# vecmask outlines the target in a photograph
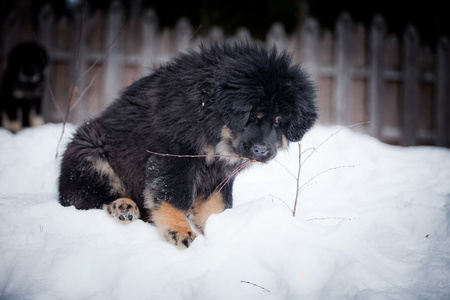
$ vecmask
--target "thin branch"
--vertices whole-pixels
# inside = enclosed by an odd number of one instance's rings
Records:
[[[86,88],[82,91],[73,105],[71,105],[70,109],[70,113],[72,111],[83,98],[84,96],[93,84],[94,82],[101,73],[104,68],[105,64],[103,63],[100,69],[96,72]],[[89,71],[95,66],[97,62],[95,62],[90,66]],[[109,56],[112,51],[111,51],[105,55],[105,59]]]
[[[77,83],[95,67],[99,62],[103,62],[101,67],[94,75],[92,79],[88,85],[80,94],[77,99],[75,103],[69,107],[71,112],[83,98],[94,82],[101,73],[105,66],[105,62],[113,51],[118,47],[116,42],[125,25],[125,19],[123,19],[118,31],[111,42],[107,47],[102,56],[92,63],[84,72],[84,73],[79,76],[75,83]]]
[[[309,148],[306,150],[304,151],[311,149],[314,151],[307,156],[303,162],[303,164],[310,158],[312,154],[316,152],[318,148],[319,148],[326,142],[346,128],[350,128],[365,124],[369,123],[367,122],[359,122],[361,123],[357,123],[346,126],[341,128],[337,131],[332,134],[326,139],[320,143],[317,147]]]
[[[302,156],[301,145],[302,144],[298,143],[299,149],[299,164],[298,168],[296,192],[294,204],[293,213],[293,217],[295,217],[296,210],[298,201],[299,192],[300,176],[302,164],[301,157]]]
[[[300,193],[308,184],[309,183],[319,176],[330,171],[331,171],[343,168],[352,168],[356,166],[339,166],[337,167],[330,168],[319,173],[318,173],[306,182],[298,189],[297,190],[298,193]]]
[[[225,185],[227,184],[230,179],[240,171],[250,164],[254,162],[250,160],[247,160],[234,169],[231,173],[226,176],[225,178],[215,189],[207,198],[207,200],[215,193],[220,192]]]
[[[198,36],[198,32],[202,29],[203,25],[201,23],[197,28],[191,35],[188,40],[190,41],[191,40],[195,37],[193,36]]]
[[[86,13],[87,13],[86,3],[87,2],[83,1],[81,17],[80,26],[79,36],[78,34],[75,55],[75,74],[78,74],[78,72],[80,64],[80,60],[79,58],[81,50],[81,42],[83,34],[84,24],[84,18]],[[67,102],[67,107],[66,112],[63,119],[63,126],[56,150],[55,159],[58,157],[58,149],[64,135],[67,121],[71,110],[70,111],[71,106],[71,102],[76,86],[77,79],[71,86],[70,91]]]
[[[263,164],[267,164],[267,162],[262,162],[257,160],[244,157],[240,156],[226,155],[213,155],[207,154],[203,155],[199,154],[193,155],[187,155],[171,154],[154,152],[149,150],[145,150],[149,153],[161,156],[166,156],[184,158],[193,158],[212,157],[217,157],[234,158],[241,159],[249,161],[263,163]]]
[[[267,289],[259,285],[246,281],[241,281],[241,283],[245,283],[259,288],[263,290],[265,292],[269,292],[269,293],[271,292]]]
[[[284,203],[293,214],[294,212],[286,202],[280,198],[271,194],[268,195],[271,196],[273,198],[275,198],[280,201]]]
[[[89,83],[80,94],[77,99],[72,106],[72,99],[78,82],[85,76],[101,61],[105,61],[115,49],[117,45],[117,40],[125,24],[125,20],[123,19],[118,31],[111,42],[107,47],[103,55],[95,61],[75,80],[71,86],[68,103],[67,109],[65,115],[63,119],[63,126],[59,141],[57,146],[55,158],[59,157],[58,156],[58,149],[64,135],[65,131],[66,124],[69,116],[72,111],[83,98],[84,96],[91,87],[104,68],[105,64],[103,63],[101,68],[95,73],[92,79]],[[84,17],[87,12],[86,4],[83,1],[83,7],[84,9],[81,15],[81,27],[77,45],[76,53],[76,57],[75,74],[78,74],[79,70],[80,62],[79,58],[81,50],[81,39],[83,34],[84,22]],[[61,112],[58,104],[57,106],[59,111]],[[53,101],[56,103],[56,100]],[[54,97],[52,93],[53,99]]]
[[[305,221],[309,221],[324,220],[347,220],[349,221],[356,220],[356,218],[352,218],[336,217],[325,217],[321,218],[314,218],[308,219]]]
[[[237,158],[239,159],[246,160],[239,165],[229,174],[225,177],[219,185],[217,185],[215,189],[206,199],[209,199],[214,193],[219,192],[221,191],[224,186],[228,183],[230,179],[240,171],[250,164],[255,162],[259,162],[257,160],[239,156],[223,155],[211,155],[207,154],[203,155],[184,155],[174,154],[160,153],[147,150],[145,150],[149,153],[156,155],[168,157],[189,158],[215,157]],[[264,163],[266,162],[262,162],[260,163]]]
[[[297,178],[288,168],[278,161],[279,160],[274,159],[274,161],[280,165],[282,167],[296,180],[297,180]]]

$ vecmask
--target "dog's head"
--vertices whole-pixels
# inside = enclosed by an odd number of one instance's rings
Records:
[[[228,144],[228,152],[233,152],[238,155],[264,162],[274,158],[278,149],[287,147],[289,141],[294,142],[301,140],[303,136],[314,124],[318,116],[315,101],[315,86],[297,64],[292,64],[289,56],[285,53],[278,54],[275,48],[269,51],[255,46],[236,46],[223,49],[226,54],[219,80],[214,89],[212,98],[221,116],[226,128],[222,132],[222,144]]]
[[[8,75],[14,78],[10,79],[20,84],[22,88],[29,88],[42,82],[44,78],[44,73],[48,60],[46,52],[40,45],[34,42],[25,42],[14,47],[11,51],[8,58]]]

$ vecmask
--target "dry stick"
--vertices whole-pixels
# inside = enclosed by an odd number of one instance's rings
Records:
[[[75,89],[76,83],[76,81],[72,84],[68,98],[68,103],[67,101],[68,106],[65,115],[63,119],[63,126],[59,141],[58,140],[57,150],[56,148],[55,160],[58,156],[58,149],[61,142],[64,134],[65,132],[66,123],[69,116],[71,104],[71,100]],[[79,58],[81,46],[81,39],[83,34],[84,14],[86,11],[85,9],[84,11],[81,15],[81,26],[78,37],[77,38],[77,44],[75,54],[75,75],[76,73],[77,75],[80,62]],[[86,7],[84,6],[84,1],[83,3],[83,7]]]
[[[191,35],[188,40],[189,41],[190,41],[195,37],[193,36],[198,36],[198,31],[199,33],[203,26],[201,23],[197,28]]]
[[[124,26],[125,21],[123,18],[120,28],[109,45],[108,45],[104,54],[91,64],[91,65],[79,78],[75,80],[71,87],[71,91],[69,97],[68,106],[63,121],[63,127],[57,147],[56,152],[55,158],[59,157],[58,156],[58,149],[63,137],[65,132],[65,128],[69,114],[83,98],[86,93],[100,74],[103,69],[105,64],[102,64],[102,67],[96,72],[86,88],[82,91],[73,105],[71,105],[71,101],[75,90],[76,85],[82,77],[86,76],[93,68],[95,65],[101,61],[105,61],[114,50],[115,50],[118,37]],[[76,61],[79,62],[79,57],[80,47],[81,41],[82,31],[81,29],[78,41],[78,45],[76,53]],[[57,103],[52,92],[52,97],[54,102]],[[83,30],[83,17],[82,19],[81,25]],[[61,111],[57,104],[58,111],[62,112]],[[77,68],[76,66],[76,73],[78,73]]]
[[[270,196],[277,199],[285,204],[289,210],[293,213],[293,211],[290,207],[285,201],[278,197],[271,194],[268,195]],[[273,198],[272,201],[273,203]]]
[[[96,72],[91,80],[87,86],[80,94],[75,102],[70,108],[70,112],[72,111],[83,98],[86,93],[90,88],[93,84],[94,82],[100,74],[103,69],[105,65],[106,64],[102,64],[102,67]],[[108,48],[106,53],[105,51],[105,53],[104,58],[106,58],[111,54],[115,47],[113,47],[111,51],[108,52]],[[81,76],[84,76],[84,74],[88,73],[98,61],[98,60],[92,64],[91,67]]]
[[[355,166],[340,166],[336,167],[330,168],[319,173],[314,176],[306,182],[299,188],[299,180],[297,180],[297,190],[294,204],[293,215],[295,218],[295,215],[297,204],[299,194],[307,187],[308,187],[315,178],[327,172],[343,168],[351,168]],[[301,162],[299,165],[299,173],[300,175]]]
[[[307,221],[311,221],[322,220],[320,221],[327,220],[347,220],[349,221],[356,220],[356,218],[352,218],[338,217],[325,217],[321,218],[312,218],[305,220]]]
[[[299,161],[299,167],[298,174],[297,187],[296,194],[293,211],[293,216],[295,217],[298,199],[299,194],[307,187],[308,187],[313,180],[319,176],[330,171],[331,171],[343,168],[351,168],[355,166],[341,166],[330,168],[321,172],[317,173],[316,175],[311,178],[301,186],[299,188],[299,182],[301,166],[302,165],[300,159]],[[299,154],[299,158],[301,158],[301,154]]]
[[[165,156],[183,158],[192,158],[211,157],[218,157],[233,158],[242,159],[253,162],[258,162],[262,163],[267,164],[267,162],[261,162],[257,160],[241,156],[225,155],[213,155],[207,154],[203,155],[199,154],[191,155],[187,155],[171,154],[154,152],[149,150],[145,150],[149,153],[161,156]]]
[[[251,284],[249,285],[251,285],[259,288],[266,292],[270,292],[269,293],[271,292],[267,289],[263,287],[256,284],[252,283],[248,281],[241,281],[241,283]]]
[[[94,67],[96,65],[101,61],[105,61],[116,48],[117,46],[116,42],[125,24],[125,19],[123,19],[118,31],[109,45],[107,46],[106,50],[102,56],[100,57],[89,66],[84,73],[80,75],[80,79],[81,78],[88,74]],[[86,88],[81,92],[76,101],[70,108],[71,112],[83,98],[85,94],[90,88],[93,84],[96,78],[98,77],[105,66],[105,63],[103,63],[100,69],[96,72]],[[79,79],[75,82],[76,84],[79,80]]]
[[[300,178],[301,168],[302,164],[301,159],[302,154],[301,149],[301,145],[302,144],[298,143],[299,149],[299,164],[296,185],[297,183],[297,187],[296,192],[294,205],[293,212],[293,217],[295,217],[296,209],[298,200],[299,192],[299,188]]]
[[[285,166],[280,162],[278,160],[274,159],[274,161],[280,165],[282,167],[296,180],[297,180],[297,177]]]
[[[228,174],[225,178],[215,189],[207,198],[207,201],[214,193],[218,192],[222,191],[221,190],[228,182],[232,177],[248,165],[254,162],[255,161],[249,160],[247,160],[247,161],[241,164],[237,167],[229,174]]]
[[[326,142],[346,128],[350,128],[365,124],[367,124],[370,122],[359,122],[361,123],[357,123],[353,124],[343,127],[337,131],[332,134],[318,145],[317,147],[309,148],[304,151],[305,152],[309,150],[313,150],[305,159],[303,162],[303,164],[310,158],[312,154],[316,152],[319,147],[320,147]]]
[[[242,159],[246,160],[246,161],[242,163],[234,169],[231,173],[227,175],[224,179],[206,199],[207,201],[215,192],[220,192],[223,187],[227,184],[232,177],[244,168],[250,164],[255,162],[259,162],[257,160],[244,157],[240,156],[224,155],[207,155],[209,154],[201,155],[182,155],[174,154],[160,153],[147,150],[145,150],[149,153],[156,155],[170,157],[187,158],[191,158],[214,157],[218,157],[235,158]],[[265,162],[260,162],[262,163],[268,164]]]
[[[299,193],[307,187],[309,183],[315,179],[317,177],[327,172],[343,168],[352,168],[356,166],[339,166],[337,167],[330,168],[319,173],[314,176],[309,180],[305,183],[297,190],[298,192]]]
[[[326,139],[320,143],[317,147],[309,148],[301,152],[301,145],[299,142],[299,161],[298,174],[296,178],[297,184],[296,194],[295,199],[293,213],[294,218],[295,216],[297,206],[299,193],[307,187],[310,183],[312,181],[317,177],[321,175],[326,172],[342,168],[351,167],[355,166],[341,166],[328,169],[319,173],[314,176],[300,187],[299,186],[301,168],[304,163],[310,158],[312,154],[316,152],[318,148],[326,142],[345,128],[349,128],[368,123],[369,122],[362,122],[343,127],[332,134]],[[303,162],[301,160],[302,154],[309,150],[313,151],[307,156]],[[289,171],[289,172],[295,179],[295,176]]]

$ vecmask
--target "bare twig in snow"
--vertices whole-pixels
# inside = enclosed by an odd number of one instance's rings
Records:
[[[248,281],[241,281],[241,283],[245,283],[259,288],[263,290],[265,292],[269,292],[269,293],[271,292],[267,289],[259,285],[252,283]]]
[[[65,115],[63,119],[63,126],[59,141],[57,146],[55,158],[59,157],[58,156],[58,149],[64,135],[65,131],[66,124],[70,113],[84,97],[84,96],[91,87],[103,69],[106,63],[103,63],[100,69],[96,71],[93,77],[89,83],[78,96],[75,102],[72,101],[74,95],[76,94],[77,84],[80,80],[82,78],[88,74],[100,61],[105,61],[115,49],[117,45],[117,40],[125,24],[125,20],[122,20],[122,25],[121,23],[120,28],[109,45],[107,46],[106,50],[103,55],[91,64],[73,83],[71,89],[69,96],[67,109]],[[81,26],[78,38],[77,46],[75,56],[75,62],[76,60],[75,69],[75,74],[78,74],[79,70],[80,62],[79,55],[80,57],[81,39],[83,34],[84,24],[84,19],[87,9],[83,3],[83,12],[81,15]],[[58,111],[62,112],[61,111],[57,104]],[[51,97],[54,99],[53,92]],[[56,103],[56,99],[52,101]]]
[[[302,156],[301,145],[302,144],[298,143],[299,149],[299,160],[298,173],[296,179],[297,179],[296,182],[297,185],[295,198],[293,212],[293,217],[295,217],[296,210],[298,201],[299,189],[300,180],[300,176],[302,164],[301,158]]]
[[[335,132],[323,141],[316,147],[308,148],[306,150],[302,151],[300,142],[298,143],[299,149],[298,172],[296,177],[291,171],[278,161],[274,160],[285,169],[296,181],[296,191],[294,204],[294,208],[290,209],[295,217],[299,196],[300,192],[310,185],[313,180],[319,176],[330,171],[337,170],[337,169],[355,167],[353,166],[341,166],[330,168],[319,173],[314,176],[307,181],[302,185],[300,187],[300,177],[302,165],[310,158],[313,153],[317,152],[318,148],[319,148],[325,143],[344,129],[346,128],[350,128],[364,124],[366,124],[369,122],[362,122],[343,127]],[[312,152],[302,161],[302,155],[308,152],[308,150]]]

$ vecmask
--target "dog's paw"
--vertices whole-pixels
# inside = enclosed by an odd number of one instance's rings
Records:
[[[105,204],[103,208],[109,215],[117,219],[121,223],[125,224],[139,218],[140,215],[139,210],[135,202],[128,198],[120,198],[108,204]]]
[[[179,248],[181,249],[186,248],[188,248],[192,242],[193,242],[197,235],[192,231],[190,227],[188,228],[168,228],[164,230],[164,237],[168,242],[173,244]]]
[[[151,215],[151,220],[156,226],[162,237],[170,243],[176,246],[181,249],[188,248],[197,236],[193,231],[190,225],[186,216],[186,213],[174,207],[166,202],[161,202],[157,207],[152,210]]]

